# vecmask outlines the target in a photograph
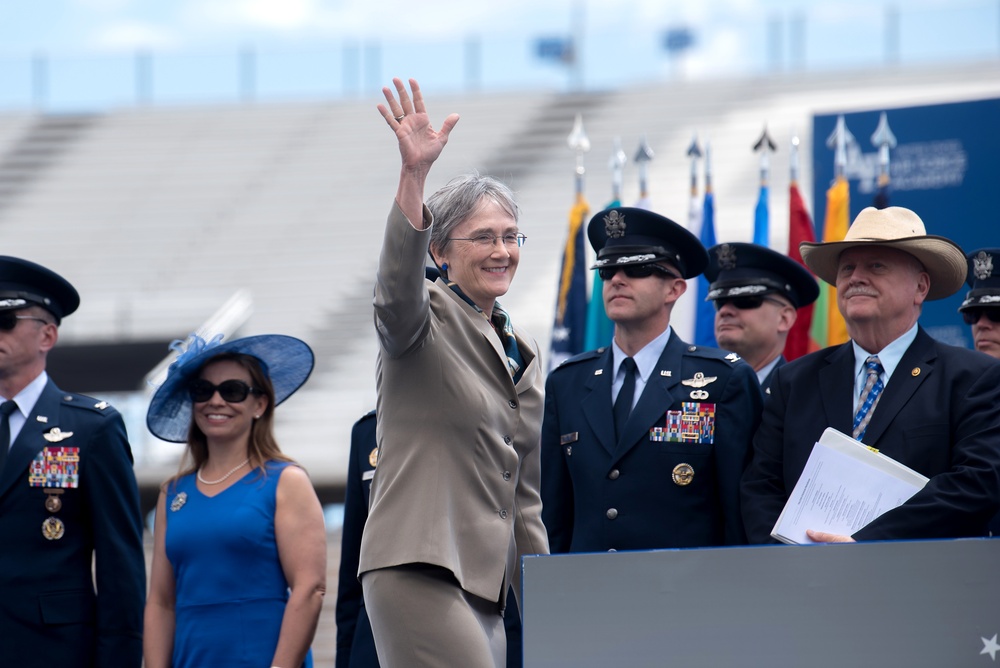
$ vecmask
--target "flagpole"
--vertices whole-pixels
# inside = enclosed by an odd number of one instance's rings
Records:
[[[624,167],[627,162],[627,156],[622,148],[620,137],[615,137],[613,141],[613,148],[608,165],[612,175],[612,200],[620,202],[623,183],[623,175]]]
[[[879,172],[876,195],[874,199],[874,207],[881,209],[886,208],[889,203],[888,191],[890,182],[890,149],[897,147],[897,141],[889,126],[886,112],[882,111],[876,130],[871,137],[871,143],[879,149]]]
[[[777,146],[769,135],[765,124],[762,134],[753,147],[753,152],[760,154],[759,198],[755,210],[753,243],[769,248],[769,224],[768,191],[770,160],[770,154],[777,150]]]

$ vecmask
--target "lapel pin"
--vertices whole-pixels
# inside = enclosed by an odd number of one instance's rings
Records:
[[[36,421],[43,424],[48,422],[48,420],[47,416],[37,415],[36,417]]]

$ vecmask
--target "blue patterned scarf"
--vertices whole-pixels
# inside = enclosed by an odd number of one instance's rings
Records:
[[[509,371],[515,384],[520,380],[523,372],[524,363],[515,338],[511,320],[507,312],[500,306],[499,302],[495,302],[493,310],[493,317],[490,323],[499,336],[505,352]],[[446,281],[447,285],[468,304],[484,317],[488,319],[484,311],[467,296],[455,282]]]

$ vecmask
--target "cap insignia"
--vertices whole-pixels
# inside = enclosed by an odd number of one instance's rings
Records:
[[[980,251],[973,259],[973,269],[975,277],[980,280],[985,280],[991,276],[993,271],[992,256],[984,251]]]
[[[24,306],[27,304],[27,301],[23,299],[4,299],[0,301],[0,308],[14,308]]]
[[[737,264],[736,251],[730,244],[722,244],[716,251],[718,262],[720,269],[727,270],[735,269]]]
[[[622,238],[625,234],[626,228],[625,217],[616,210],[612,210],[604,217],[605,227],[605,232],[609,238]]]

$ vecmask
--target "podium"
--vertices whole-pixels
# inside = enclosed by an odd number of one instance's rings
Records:
[[[979,667],[1000,666],[1000,587],[1000,538],[789,546],[783,545],[723,548],[527,556],[522,560],[524,668],[697,667],[760,666],[764,667],[887,666]]]

